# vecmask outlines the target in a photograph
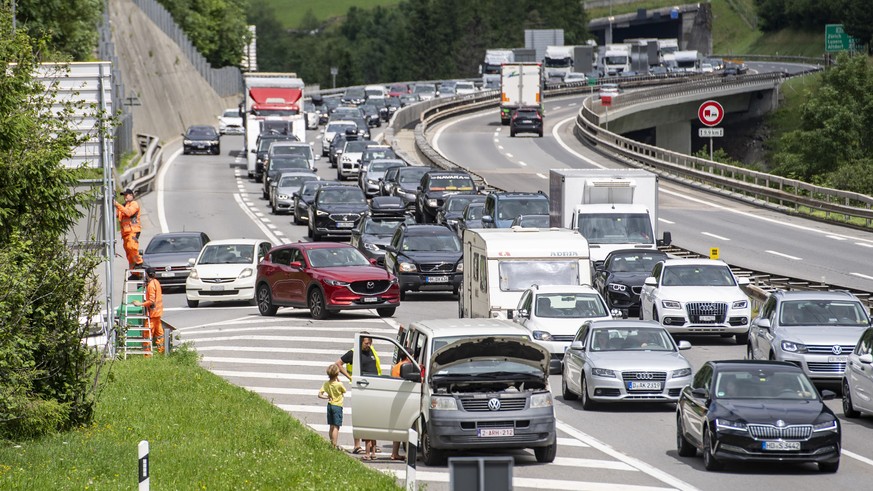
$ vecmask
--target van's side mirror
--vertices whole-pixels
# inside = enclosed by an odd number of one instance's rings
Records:
[[[859,362],[867,364],[873,364],[873,354],[868,353],[859,356]]]
[[[755,324],[758,328],[769,331],[772,327],[769,319],[767,318],[761,318],[756,321],[755,320]]]
[[[703,388],[694,388],[696,389],[692,389],[691,394],[695,397],[703,399],[709,399],[709,391]]]
[[[736,279],[739,286],[745,286],[750,284],[750,282],[749,278],[745,277],[740,277]]]
[[[667,246],[671,245],[672,241],[672,236],[670,232],[665,232],[663,233],[663,237],[660,241],[659,240],[657,245],[660,246]]]
[[[517,317],[520,318],[527,318],[529,317],[529,313],[527,309],[518,309],[517,312]]]
[[[187,263],[189,267],[193,267],[194,266],[196,262],[195,258],[189,258]]]

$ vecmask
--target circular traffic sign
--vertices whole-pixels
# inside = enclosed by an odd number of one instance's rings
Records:
[[[720,103],[712,99],[701,104],[698,111],[698,116],[701,123],[707,126],[716,126],[721,122],[724,116],[724,110]]]

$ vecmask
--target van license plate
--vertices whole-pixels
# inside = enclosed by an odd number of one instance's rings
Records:
[[[173,277],[174,275],[174,273],[172,272],[161,272],[160,275],[162,277]]]
[[[800,442],[794,441],[766,441],[762,443],[762,450],[779,451],[800,451]]]
[[[831,363],[846,363],[849,357],[845,356],[830,356],[832,357],[828,357],[828,362]]]
[[[428,283],[448,283],[450,277],[446,276],[430,276],[425,278],[425,282]]]
[[[514,436],[514,428],[503,428],[501,429],[478,429],[477,432],[478,437],[510,437]]]

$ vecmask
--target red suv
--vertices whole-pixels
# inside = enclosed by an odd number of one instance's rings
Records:
[[[274,316],[280,306],[308,308],[313,319],[326,319],[329,314],[348,309],[375,309],[381,318],[392,316],[400,302],[400,295],[397,279],[385,270],[374,265],[375,261],[369,261],[356,249],[348,244],[327,242],[318,243],[300,242],[273,247],[266,258],[258,264],[256,283],[256,300],[260,314],[264,316]]]

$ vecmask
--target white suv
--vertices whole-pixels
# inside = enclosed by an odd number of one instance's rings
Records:
[[[659,322],[672,334],[707,334],[734,335],[737,343],[744,346],[748,343],[751,313],[750,300],[740,287],[749,284],[748,278],[736,278],[724,261],[705,259],[668,259],[655,265],[651,277],[646,278],[641,294],[640,318]]]
[[[523,292],[513,317],[514,321],[529,330],[533,339],[550,352],[550,373],[561,373],[562,361],[566,348],[570,345],[582,324],[588,320],[611,320],[614,316],[620,318],[622,314],[618,310],[612,315],[600,293],[588,285],[568,285],[540,286],[534,285]]]

